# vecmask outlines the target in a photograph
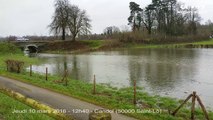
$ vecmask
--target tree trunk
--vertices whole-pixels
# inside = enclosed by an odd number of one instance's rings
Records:
[[[62,40],[65,40],[65,28],[63,28],[62,31]]]
[[[76,34],[73,34],[72,39],[73,42],[77,41],[76,40]]]
[[[148,30],[148,34],[151,35],[152,31],[152,29],[150,27]]]

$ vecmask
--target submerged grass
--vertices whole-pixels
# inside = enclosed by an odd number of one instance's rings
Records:
[[[54,119],[46,115],[39,113],[29,113],[31,112],[29,111],[34,109],[22,103],[17,101],[12,98],[5,95],[0,92],[0,119],[3,120],[54,120]],[[24,110],[28,112],[26,113],[11,113],[15,110],[20,110],[18,111]]]

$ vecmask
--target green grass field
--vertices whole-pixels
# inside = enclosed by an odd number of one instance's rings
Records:
[[[197,42],[185,43],[181,43],[165,44],[137,44],[131,43],[126,45],[127,48],[213,48],[213,39],[211,39],[209,40],[201,41]]]
[[[191,44],[200,45],[213,45],[213,39],[211,39],[206,41],[196,42],[195,42]]]
[[[34,111],[32,110],[34,109],[20,102],[15,100],[12,98],[5,95],[0,92],[0,119],[3,120],[54,120],[54,119],[44,114],[38,113],[30,113],[30,111]],[[13,113],[14,110],[20,110],[18,111],[24,110],[28,112],[26,113]]]
[[[79,41],[87,45],[92,49],[96,49],[101,47],[103,45],[104,41],[105,40],[87,40],[83,41]]]
[[[15,46],[15,45],[9,43],[3,42],[5,43],[0,42],[0,46],[1,50],[0,49],[0,54],[9,54],[7,53],[12,54],[20,54],[21,52],[22,51]]]

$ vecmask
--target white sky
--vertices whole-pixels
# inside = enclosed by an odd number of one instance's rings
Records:
[[[0,36],[5,36],[14,35],[18,36],[31,35],[49,35],[49,29],[46,27],[51,23],[51,19],[54,12],[54,0],[0,0]],[[143,7],[152,2],[150,0],[70,0],[71,3],[77,5],[82,9],[86,10],[92,21],[92,33],[102,33],[105,27],[114,25],[120,27],[123,25],[127,25],[128,22],[127,19],[129,15],[129,2],[133,1],[139,4]],[[196,6],[199,10],[199,12],[203,19],[203,23],[209,19],[213,20],[213,0],[178,0],[183,2],[187,5]]]

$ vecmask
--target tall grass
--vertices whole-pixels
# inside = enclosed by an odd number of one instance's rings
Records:
[[[21,50],[16,46],[13,44],[5,42],[0,42],[0,55],[5,54],[21,54]]]

